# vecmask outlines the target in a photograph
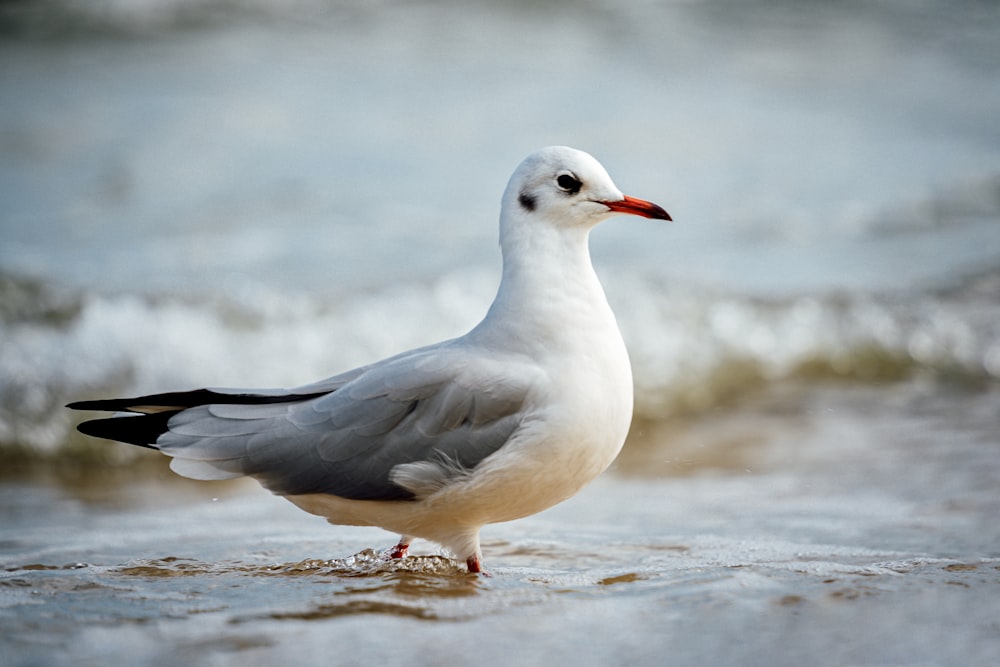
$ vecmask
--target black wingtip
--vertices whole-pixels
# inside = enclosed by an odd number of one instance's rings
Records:
[[[177,411],[146,415],[114,417],[81,422],[76,429],[86,435],[154,449],[158,449],[155,444],[160,435],[168,430],[167,422]]]
[[[66,408],[79,410],[146,413],[164,411],[176,411],[208,404],[250,405],[295,402],[312,399],[330,393],[325,391],[306,394],[283,393],[277,394],[229,393],[207,389],[155,394],[131,398],[102,399],[78,401],[67,404]]]
[[[177,410],[213,402],[226,402],[226,396],[204,389],[192,391],[163,393],[131,398],[119,398],[76,401],[66,405],[68,409],[81,410],[119,412],[131,411],[136,412],[145,412],[134,408],[154,406],[163,410]]]
[[[329,392],[320,392],[309,394],[280,394],[228,393],[206,389],[200,389],[192,391],[163,393],[133,398],[104,399],[77,401],[66,404],[67,408],[77,410],[129,412],[134,414],[86,421],[77,426],[77,430],[86,435],[157,449],[155,443],[160,436],[167,432],[169,419],[174,415],[186,409],[208,404],[228,404],[247,405],[295,402],[318,397]]]

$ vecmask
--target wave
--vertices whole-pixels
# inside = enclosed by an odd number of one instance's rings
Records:
[[[1000,274],[990,273],[980,275],[953,289],[929,293],[895,292],[879,294],[837,293],[770,299],[679,288],[659,292],[657,307],[622,313],[623,327],[637,335],[627,335],[637,386],[637,413],[653,419],[680,413],[703,412],[768,383],[795,380],[814,382],[837,380],[882,384],[916,377],[976,384],[1000,380]]]
[[[30,456],[53,454],[82,446],[73,429],[80,416],[61,407],[71,400],[211,386],[275,387],[303,384],[392,353],[459,334],[476,324],[495,290],[495,275],[467,270],[433,280],[339,299],[291,295],[248,283],[210,296],[82,292],[29,279],[0,275],[0,450]],[[770,299],[744,296],[623,274],[605,280],[631,355],[635,375],[637,418],[653,419],[703,412],[771,383],[793,380],[818,382],[841,379],[867,383],[885,383],[918,376],[975,383],[1000,381],[1000,271],[978,275],[954,288],[931,293],[835,294]]]

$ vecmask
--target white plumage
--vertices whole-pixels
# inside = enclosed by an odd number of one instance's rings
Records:
[[[570,497],[609,466],[623,445],[632,415],[632,377],[627,353],[613,314],[590,262],[588,234],[597,223],[618,212],[670,220],[663,208],[622,194],[594,157],[568,147],[549,147],[532,154],[514,171],[503,197],[500,221],[503,274],[496,298],[482,322],[464,336],[412,351],[292,390],[209,390],[70,404],[73,408],[121,410],[143,413],[141,417],[103,419],[80,424],[83,432],[156,448],[173,458],[171,466],[178,474],[198,479],[220,479],[248,475],[305,510],[326,517],[331,523],[379,526],[402,535],[392,555],[402,556],[414,536],[437,541],[466,561],[470,571],[481,571],[479,531],[483,525],[528,516]]]

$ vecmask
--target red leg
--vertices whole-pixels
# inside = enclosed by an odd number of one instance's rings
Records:
[[[389,558],[395,559],[399,559],[403,558],[407,555],[410,544],[413,538],[407,535],[401,535],[397,544],[388,551]]]
[[[469,573],[483,573],[482,566],[479,556],[474,554],[474,555],[468,557],[466,562]]]
[[[399,559],[404,558],[407,554],[409,547],[409,543],[401,540],[398,544],[391,549],[389,553],[389,557],[395,559]]]

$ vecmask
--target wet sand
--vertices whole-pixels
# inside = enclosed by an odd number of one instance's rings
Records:
[[[989,665],[1000,655],[1000,437],[997,388],[965,389],[912,382],[890,387],[785,387],[687,423],[635,424],[633,437],[614,469],[573,500],[536,517],[483,530],[487,578],[469,575],[427,543],[415,543],[415,557],[387,563],[377,551],[392,545],[393,536],[376,529],[332,527],[249,483],[202,484],[176,479],[159,461],[103,473],[71,475],[33,466],[34,473],[7,477],[0,488],[5,516],[0,533],[0,662],[6,665],[171,664],[272,664],[277,663],[456,665],[475,661],[528,665],[685,664],[796,665],[806,664]]]

